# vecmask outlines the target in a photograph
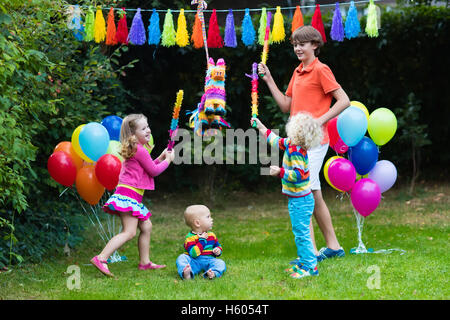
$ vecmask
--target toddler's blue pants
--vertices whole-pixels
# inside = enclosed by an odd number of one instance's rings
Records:
[[[215,273],[216,277],[221,277],[226,270],[226,266],[224,261],[218,258],[211,256],[203,255],[205,256],[200,256],[196,258],[192,258],[192,257],[186,254],[182,254],[177,258],[176,262],[178,273],[182,279],[183,277],[183,270],[188,263],[191,267],[191,276],[193,279],[195,275],[199,274],[202,270],[204,271],[203,276],[206,277],[206,272],[210,269]]]
[[[308,195],[303,197],[294,198],[296,197],[289,197],[288,206],[292,226],[292,230],[295,238],[295,242],[297,249],[297,254],[300,259],[299,263],[310,269],[314,269],[317,264],[317,259],[314,252],[310,231],[310,223],[312,214],[314,210],[314,198],[312,192]]]

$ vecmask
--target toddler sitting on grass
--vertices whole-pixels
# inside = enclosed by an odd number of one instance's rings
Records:
[[[187,207],[184,213],[185,222],[192,229],[186,236],[184,244],[185,252],[178,257],[176,262],[178,273],[182,279],[191,279],[203,270],[203,277],[211,279],[222,276],[226,269],[226,266],[223,260],[217,258],[222,254],[222,248],[215,234],[210,231],[213,225],[213,221],[209,208],[203,205],[192,205]]]

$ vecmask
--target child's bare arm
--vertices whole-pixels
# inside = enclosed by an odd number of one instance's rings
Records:
[[[320,125],[322,125],[329,121],[331,119],[337,116],[349,106],[350,106],[350,101],[345,91],[341,88],[340,88],[331,92],[331,93],[336,100],[336,101],[333,106],[329,109],[329,111],[324,114],[319,118],[316,120],[318,120]]]

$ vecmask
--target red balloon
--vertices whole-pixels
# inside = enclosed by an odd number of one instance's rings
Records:
[[[99,182],[107,189],[111,191],[117,186],[122,165],[120,160],[115,156],[111,154],[105,154],[99,158],[96,164],[95,169],[95,174]]]
[[[330,146],[334,146],[338,141],[340,137],[338,132],[337,129],[337,117],[334,118],[328,121],[328,123],[327,128],[330,142]]]
[[[329,143],[330,147],[338,154],[342,154],[348,151],[348,147],[343,141],[340,137],[340,136],[337,129],[337,117],[334,118],[328,121],[328,123],[327,128],[330,142]]]
[[[70,156],[66,153],[62,151],[57,151],[52,154],[49,158],[47,163],[47,167],[50,174],[53,179],[57,182],[67,187],[71,186],[75,182],[77,171],[77,169]]]

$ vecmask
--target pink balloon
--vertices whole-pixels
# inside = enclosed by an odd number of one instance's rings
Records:
[[[334,151],[339,154],[342,154],[348,151],[349,148],[344,142],[341,138],[339,138],[336,143],[332,146],[331,146]]]
[[[344,191],[348,191],[352,189],[355,183],[356,177],[356,171],[353,165],[349,160],[342,158],[338,158],[332,162],[329,166],[328,171],[328,177],[331,183],[338,189]]]
[[[361,215],[365,217],[369,216],[378,206],[380,202],[381,198],[381,192],[379,187],[376,182],[368,178],[364,178],[355,183],[351,193],[351,201],[353,206],[357,212]]]

